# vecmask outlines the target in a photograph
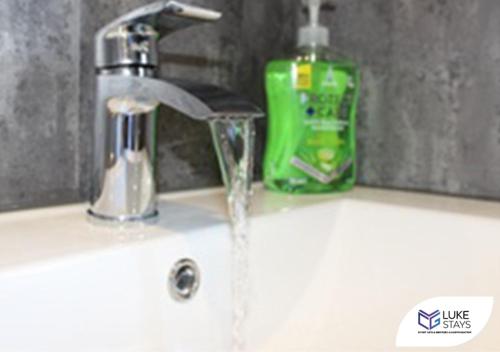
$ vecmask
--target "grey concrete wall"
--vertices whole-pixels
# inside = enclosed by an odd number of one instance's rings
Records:
[[[75,201],[79,199],[78,151],[80,147],[78,141],[79,132],[78,113],[79,72],[78,68],[79,52],[79,12],[76,0],[47,0],[43,1],[23,0],[2,0],[0,4],[0,209],[8,209],[35,205]]]
[[[322,17],[332,30],[332,45],[336,51],[359,62],[363,73],[363,96],[359,112],[358,131],[360,183],[384,187],[421,190],[479,197],[500,198],[499,168],[500,162],[500,72],[500,1],[490,0],[337,0],[338,10]],[[0,4],[0,149],[0,210],[85,200],[88,196],[93,112],[94,74],[93,63],[93,35],[98,28],[115,17],[150,0],[2,0]],[[219,23],[180,32],[163,41],[161,74],[207,81],[230,88],[264,105],[263,72],[265,63],[272,58],[282,57],[293,48],[298,16],[297,2],[288,0],[259,1],[253,0],[194,0],[188,1],[222,10],[226,16]],[[219,184],[220,180],[207,126],[162,109],[159,127],[159,183],[161,191],[201,187]],[[259,167],[263,148],[265,123],[260,121],[256,160]]]
[[[370,185],[427,191],[479,197],[500,198],[500,2],[495,0],[339,0],[337,13],[327,17],[332,31],[332,44],[339,51],[361,63],[363,75],[363,97],[360,109],[358,131],[360,183]]]

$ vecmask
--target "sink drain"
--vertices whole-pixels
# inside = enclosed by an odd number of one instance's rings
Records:
[[[200,272],[195,262],[190,259],[183,259],[176,262],[169,275],[169,292],[174,299],[178,301],[185,301],[191,299],[196,293],[199,287],[200,281]]]

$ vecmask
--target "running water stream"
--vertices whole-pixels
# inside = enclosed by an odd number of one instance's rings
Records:
[[[249,279],[248,266],[248,249],[249,245],[248,232],[248,213],[252,189],[253,157],[255,134],[254,120],[250,118],[228,118],[226,119],[217,119],[210,122],[210,126],[223,178],[227,191],[228,209],[232,231],[232,295],[233,305],[232,328],[232,352],[245,351],[245,322],[248,311]]]

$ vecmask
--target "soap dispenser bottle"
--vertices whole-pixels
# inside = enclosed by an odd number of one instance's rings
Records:
[[[327,28],[318,24],[322,0],[304,0],[303,5],[308,7],[309,24],[299,29],[297,53],[293,59],[271,61],[266,68],[266,89],[268,108],[268,116],[267,143],[264,164],[264,184],[268,189],[292,193],[314,193],[344,191],[352,188],[356,179],[356,142],[355,138],[356,110],[360,86],[359,72],[355,64],[348,60],[332,60],[329,48],[329,33]]]

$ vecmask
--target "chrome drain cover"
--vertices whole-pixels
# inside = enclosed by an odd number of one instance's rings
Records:
[[[190,259],[182,259],[176,262],[169,275],[168,283],[170,295],[177,301],[186,301],[194,297],[200,285],[200,272],[198,267],[194,261]]]

